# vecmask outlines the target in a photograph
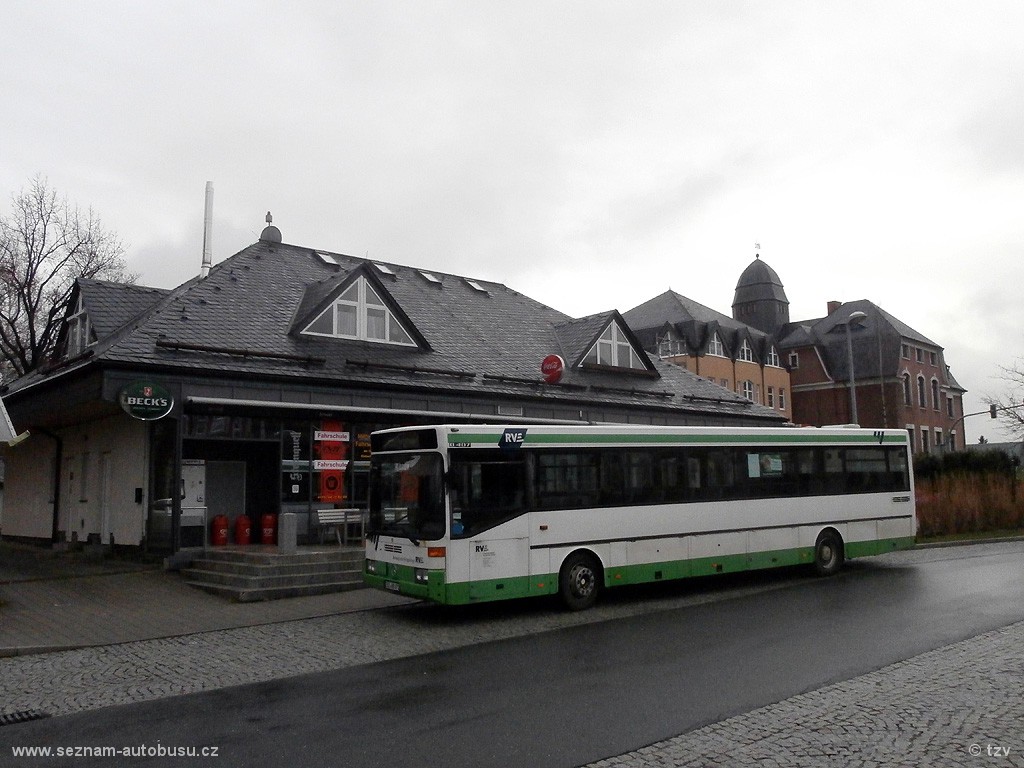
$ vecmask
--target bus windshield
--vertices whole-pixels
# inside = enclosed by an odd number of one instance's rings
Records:
[[[368,535],[386,534],[402,536],[413,541],[441,539],[445,534],[446,522],[443,487],[443,461],[440,453],[410,453],[376,456],[371,459],[371,474]]]

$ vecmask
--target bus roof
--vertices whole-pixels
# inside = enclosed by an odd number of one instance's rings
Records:
[[[442,424],[387,429],[374,434],[387,434],[424,430],[437,432],[439,443],[451,447],[496,447],[513,443],[519,446],[563,445],[674,445],[685,444],[722,445],[737,444],[786,445],[908,445],[908,431],[901,429],[870,429],[845,426],[824,428],[814,427],[733,427],[711,426],[660,426],[613,424],[591,425],[542,425],[509,423],[503,424]]]

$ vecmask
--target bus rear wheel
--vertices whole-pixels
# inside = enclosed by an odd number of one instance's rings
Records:
[[[814,569],[819,576],[831,576],[838,572],[842,567],[844,560],[843,541],[835,531],[828,530],[820,534],[815,545],[814,556]]]
[[[600,588],[600,567],[593,556],[585,552],[575,552],[567,558],[561,570],[559,580],[559,594],[566,607],[573,612],[588,609],[595,604]]]

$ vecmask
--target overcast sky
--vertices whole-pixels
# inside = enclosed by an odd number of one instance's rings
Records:
[[[966,411],[984,410],[983,397],[1004,392],[998,369],[1024,355],[1020,270],[1024,239],[1024,4],[1018,0],[806,2],[525,2],[224,2],[0,0],[0,200],[40,175],[74,202],[93,207],[124,242],[130,266],[144,284],[171,288],[199,272],[205,183],[214,182],[214,262],[257,240],[269,209],[286,242],[497,281],[573,316],[632,307],[670,288],[729,315],[737,278],[754,256],[754,243],[785,284],[792,320],[821,317],[828,300],[870,299],[940,345],[967,395]],[[987,416],[967,419],[967,440],[1003,438]]]

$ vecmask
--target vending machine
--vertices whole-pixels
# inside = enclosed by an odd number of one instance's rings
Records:
[[[181,468],[181,511],[180,526],[182,547],[205,547],[207,543],[206,467],[204,460],[183,460]]]

